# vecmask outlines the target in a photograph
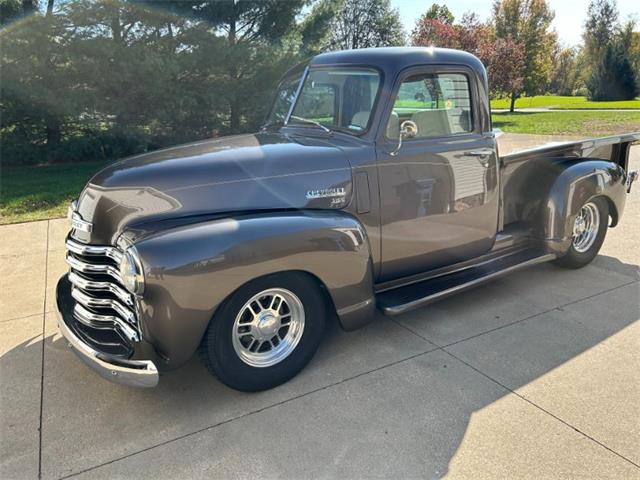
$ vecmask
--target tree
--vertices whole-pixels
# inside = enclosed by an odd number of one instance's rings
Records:
[[[434,3],[425,14],[423,14],[422,18],[433,20],[437,20],[441,22],[449,25],[453,24],[455,19],[452,13],[445,4],[441,5]]]
[[[488,70],[490,93],[494,96],[500,97],[522,90],[524,83],[523,75],[525,58],[525,50],[524,45],[520,44],[509,38],[496,38],[493,42],[484,44],[480,54]]]
[[[417,21],[416,26],[412,34],[412,45],[432,46],[460,49],[472,53],[481,59],[487,69],[492,96],[503,96],[515,91],[519,92],[523,87],[524,53],[524,46],[510,38],[496,38],[492,25],[480,21],[477,15],[470,13],[465,13],[458,24],[448,24],[446,20],[433,18],[431,14],[425,14]]]
[[[342,50],[375,47],[403,45],[405,41],[404,33],[398,11],[391,8],[389,0],[342,0],[336,14],[331,21],[329,27],[329,35],[324,44],[326,50]]]
[[[247,99],[247,92],[255,91],[257,73],[261,67],[269,63],[269,54],[263,50],[270,45],[277,44],[295,24],[295,19],[300,13],[306,0],[289,0],[285,1],[273,0],[219,0],[197,1],[180,0],[164,2],[165,7],[186,14],[192,18],[212,26],[215,31],[225,35],[228,46],[220,63],[227,66],[225,88],[222,89],[228,104],[229,120],[227,131],[236,132],[241,131],[242,117],[253,110]],[[267,61],[263,63],[264,57],[258,56],[258,50],[262,55],[267,54]]]
[[[586,83],[590,99],[598,101],[607,100],[620,100],[633,99],[638,94],[639,86],[638,58],[634,52],[634,32],[635,22],[629,21],[622,28],[618,21],[618,12],[615,0],[592,0],[589,6],[584,34],[585,50],[590,72]]]
[[[597,65],[593,71],[587,83],[590,99],[596,101],[632,100],[640,93],[638,73],[634,69],[629,57],[630,43],[632,39],[631,35],[618,34],[605,48]]]
[[[584,44],[586,53],[592,61],[598,61],[606,48],[613,40],[618,30],[618,10],[615,0],[592,0],[588,6],[587,17],[584,26],[585,28],[583,36]]]
[[[550,92],[560,95],[571,96],[576,89],[578,81],[578,52],[576,48],[564,48],[554,52],[553,68],[548,88]]]
[[[445,48],[460,48],[459,28],[452,24],[447,23],[441,20],[429,18],[423,15],[417,22],[411,36],[411,44],[415,46],[435,46]]]
[[[523,45],[525,58],[522,74],[523,80],[523,86],[522,91],[512,91],[510,95],[511,99],[510,111],[514,110],[515,100],[524,92],[528,95],[536,95],[548,83],[552,68],[551,59],[557,39],[554,33],[549,31],[554,15],[545,0],[495,0],[493,11],[493,20],[497,37],[512,40],[516,43]]]
[[[273,89],[283,72],[304,58],[298,43],[302,35],[298,20],[304,0],[289,2],[190,2],[163,2],[140,0],[76,0],[72,2],[47,0],[40,3],[40,11],[27,22],[18,21],[10,30],[4,30],[2,41],[0,96],[0,145],[3,163],[26,163],[106,160],[178,143],[229,133],[255,130],[263,121]],[[321,36],[312,25],[304,31],[311,37]],[[22,17],[22,2],[18,0],[15,9]]]
[[[343,7],[343,0],[322,0],[315,3],[309,14],[305,17],[300,26],[300,39],[301,49],[308,57],[322,52],[326,47],[328,39],[331,35],[331,30],[334,19]]]
[[[18,18],[35,13],[38,8],[38,0],[0,0],[0,25],[4,25]]]
[[[489,24],[481,22],[476,14],[468,12],[462,16],[461,22],[457,24],[449,23],[445,20],[432,18],[427,14],[423,15],[416,23],[411,39],[413,45],[420,46],[433,46],[458,49],[473,53],[480,58],[485,46],[493,41],[494,34],[492,28]]]
[[[469,12],[462,15],[462,17],[458,26],[458,48],[465,51],[472,53],[483,60],[486,58],[487,46],[492,45],[495,41],[495,32],[493,28],[489,23],[481,22],[477,14]]]

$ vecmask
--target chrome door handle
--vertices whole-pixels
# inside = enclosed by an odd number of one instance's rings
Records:
[[[489,168],[489,157],[495,152],[491,149],[479,149],[465,152],[464,155],[465,156],[475,157],[481,165],[485,168]]]
[[[482,157],[486,157],[491,155],[495,152],[491,149],[481,149],[477,150],[474,150],[465,152],[464,154],[465,156]]]

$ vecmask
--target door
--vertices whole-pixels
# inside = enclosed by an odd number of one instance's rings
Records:
[[[462,67],[413,68],[401,76],[395,88],[393,105],[387,107],[388,124],[377,143],[377,151],[381,208],[381,280],[389,280],[470,259],[488,252],[494,244],[497,230],[499,205],[498,162],[494,135],[480,131],[479,115],[485,110],[477,107],[479,92],[472,73]],[[402,124],[408,121],[415,128],[415,137],[403,140],[400,149],[398,136]]]

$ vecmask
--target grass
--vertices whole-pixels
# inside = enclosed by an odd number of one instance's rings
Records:
[[[0,224],[4,224],[40,220],[64,216],[70,201],[77,197],[83,186],[93,174],[106,164],[101,162],[93,163],[35,166],[3,167],[0,173]]]
[[[416,100],[405,99],[403,100],[397,100],[394,104],[394,108],[422,109],[449,108],[455,107],[455,102],[451,101],[448,106],[446,101],[441,99],[437,102]]]
[[[592,137],[634,132],[640,131],[640,112],[617,112],[586,111],[582,112],[552,112],[530,113],[523,112],[509,113],[494,113],[492,116],[494,128],[499,128],[505,132],[550,135],[554,134],[581,135]]]
[[[5,224],[46,219],[64,216],[69,202],[77,196],[88,179],[105,164],[101,162],[24,167],[4,167],[0,173],[0,224]],[[581,135],[587,137],[601,136],[640,131],[640,112],[623,112],[585,111],[584,112],[500,113],[493,113],[493,126],[510,133]]]
[[[516,100],[516,109],[529,108],[570,109],[640,109],[640,99],[624,101],[600,102],[589,101],[586,97],[558,96],[545,95],[545,96],[522,97]],[[510,99],[505,98],[501,99],[496,99],[491,101],[491,105],[492,109],[508,109],[510,106]]]

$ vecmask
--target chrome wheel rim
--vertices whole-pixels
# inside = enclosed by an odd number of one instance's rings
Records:
[[[600,217],[598,207],[593,203],[589,202],[583,206],[574,221],[573,234],[573,247],[578,253],[583,253],[589,250],[594,243],[598,233],[600,221]]]
[[[305,312],[301,301],[295,294],[288,290],[280,288],[271,288],[263,291],[255,295],[243,305],[235,319],[232,335],[233,346],[240,359],[245,363],[254,367],[269,367],[281,362],[293,352],[301,339],[305,324]]]

